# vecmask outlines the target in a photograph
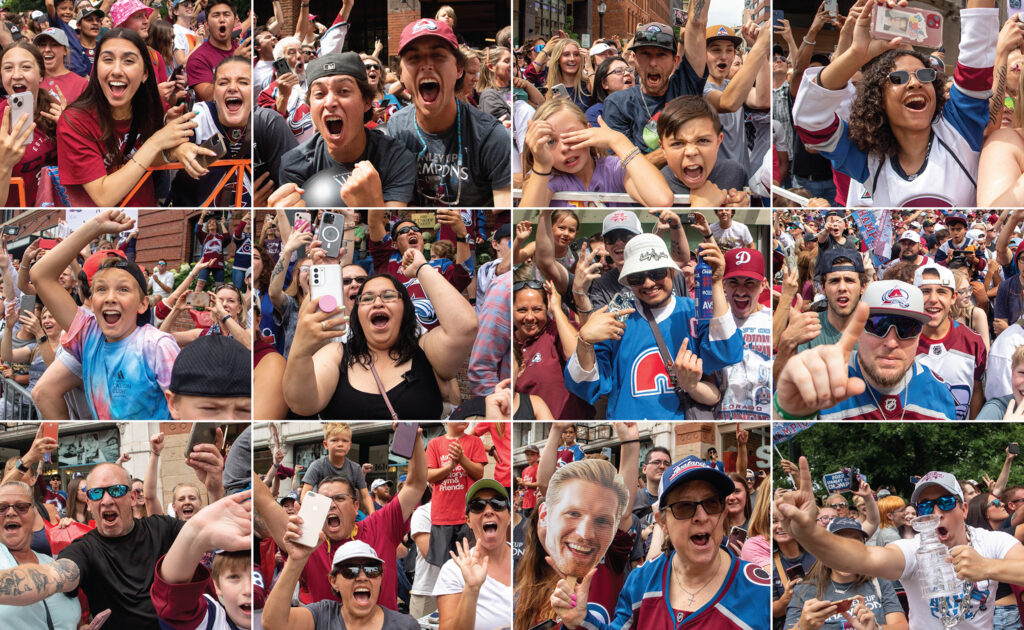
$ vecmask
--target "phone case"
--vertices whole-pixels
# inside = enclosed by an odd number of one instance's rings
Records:
[[[328,257],[337,258],[340,254],[341,245],[344,228],[344,216],[331,212],[323,212],[317,234],[317,239],[321,241],[321,246],[325,251]]]
[[[317,302],[324,296],[330,296],[335,302],[334,308],[342,307],[344,303],[341,267],[337,264],[330,264],[326,265],[311,265],[309,274],[310,298],[313,302]],[[320,306],[327,308],[331,306],[329,300]]]
[[[34,94],[31,92],[21,92],[12,94],[8,98],[8,102],[11,114],[10,123],[10,129],[13,130],[14,126],[24,113],[28,115],[28,123],[33,122],[34,116]],[[24,145],[31,144],[34,134],[30,134]]]
[[[192,293],[187,299],[187,305],[196,308],[208,308],[210,303],[210,297],[205,293]]]
[[[192,452],[195,445],[200,444],[211,444],[215,441],[217,424],[194,422],[190,431],[189,440],[185,451],[186,457]]]
[[[294,541],[308,547],[315,547],[319,539],[319,535],[327,518],[332,501],[329,497],[311,491],[306,493],[301,503],[299,514],[303,521],[301,536]]]
[[[288,63],[287,59],[283,58],[279,58],[274,61],[273,65],[275,73],[278,76],[292,72],[290,65]]]
[[[942,37],[943,19],[941,13],[915,7],[897,8],[886,8],[878,7],[875,12],[871,32],[874,37],[889,40],[900,37],[912,45],[936,48],[942,45]]]
[[[837,0],[825,0],[825,9],[829,16],[835,18],[838,14],[838,4]]]
[[[43,422],[43,431],[42,436],[45,438],[49,438],[58,439],[59,427],[58,423],[54,422]]]
[[[296,212],[294,216],[294,230],[299,232],[306,231],[310,231],[311,225],[311,215],[307,212]]]
[[[36,296],[24,294],[20,299],[19,308],[19,313],[23,313],[32,312],[34,309],[36,300]]]
[[[196,160],[202,167],[206,168],[214,162],[222,158],[227,152],[227,148],[223,137],[220,133],[216,133],[200,145],[201,148],[209,149],[215,151],[215,156],[201,155],[197,155]]]
[[[395,431],[391,446],[391,452],[403,458],[408,459],[412,457],[414,448],[415,440],[418,430],[418,423],[414,422],[399,422]]]

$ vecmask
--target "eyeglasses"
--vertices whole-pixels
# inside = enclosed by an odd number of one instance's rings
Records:
[[[961,289],[957,291],[958,295],[966,297],[972,295],[973,291],[971,287],[968,286]]]
[[[667,460],[652,460],[647,463],[648,466],[667,467],[671,465],[671,462]]]
[[[354,496],[344,493],[340,493],[329,497],[333,502],[344,503],[355,500]]]
[[[385,303],[389,303],[394,302],[400,298],[400,296],[398,292],[394,290],[386,290],[378,293],[374,292],[365,292],[359,295],[358,300],[360,305],[367,305],[374,303],[378,297]]]
[[[366,276],[356,276],[358,277],[343,278],[343,286],[348,286],[353,283],[360,285],[364,284],[367,278]]]
[[[840,502],[842,503],[836,502],[838,503],[833,503],[827,504],[827,506],[836,509],[849,509],[849,504],[845,502]]]
[[[944,512],[949,512],[955,508],[959,500],[954,495],[948,494],[933,500],[928,500],[917,503],[916,508],[918,515],[923,516],[929,515],[933,512],[936,505]]]
[[[310,270],[311,265],[302,265],[298,268],[300,272],[307,272],[307,274]]]
[[[367,578],[372,579],[380,577],[383,572],[383,568],[382,564],[376,563],[366,563],[368,564],[346,565],[341,565],[337,567],[338,573],[346,579],[353,580],[357,578],[361,570]]]
[[[370,64],[364,64],[366,70],[374,70],[379,71],[381,68],[380,64],[372,63]]]
[[[614,70],[609,70],[606,75],[624,75],[629,72],[631,72],[629,68],[624,67],[622,68],[618,68]]]
[[[102,499],[104,492],[108,493],[111,497],[115,499],[123,497],[129,492],[129,486],[124,484],[118,484],[105,487],[90,488],[86,490],[86,494],[89,499],[94,501],[98,501]]]
[[[521,290],[528,288],[533,289],[539,291],[543,291],[543,285],[540,281],[534,280],[530,280],[526,281],[515,282],[513,285],[513,293],[519,292]]]
[[[663,280],[668,276],[669,270],[668,268],[659,268],[630,274],[626,276],[627,283],[631,286],[640,286],[649,278],[655,282],[659,282]]]
[[[698,502],[690,501],[680,501],[667,506],[677,520],[682,520],[691,519],[696,513],[697,507],[700,506],[707,515],[714,515],[719,514],[724,511],[724,502],[720,497],[714,496]]]
[[[921,332],[923,327],[923,323],[915,319],[897,315],[877,315],[873,316],[869,316],[865,324],[864,330],[868,333],[880,338],[887,336],[891,327],[895,327],[898,336],[902,339],[911,339],[917,337]]]
[[[423,231],[418,226],[412,225],[408,225],[399,229],[395,233],[396,237],[401,236],[410,232],[420,233]]]
[[[826,524],[826,525],[836,518],[837,517],[829,516],[821,516],[816,519],[818,523]]]
[[[467,509],[474,514],[483,513],[488,505],[496,512],[502,512],[507,511],[509,505],[507,500],[499,498],[492,498],[488,499],[473,499],[467,503]]]
[[[636,234],[630,231],[622,229],[615,229],[603,234],[602,238],[604,243],[609,246],[620,240],[625,244],[629,242]]]
[[[6,514],[9,509],[13,508],[18,515],[23,516],[28,513],[32,506],[32,504],[28,502],[19,502],[11,504],[6,503],[0,504],[0,516]]]
[[[889,73],[888,78],[891,83],[895,85],[902,85],[908,83],[910,79],[911,73],[905,70],[897,70]],[[920,68],[913,73],[920,83],[930,83],[936,79],[936,71],[931,68]]]

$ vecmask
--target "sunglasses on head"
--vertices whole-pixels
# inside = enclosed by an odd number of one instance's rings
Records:
[[[704,511],[707,515],[714,515],[722,513],[725,507],[724,502],[720,497],[715,496],[699,501],[680,501],[667,506],[677,520],[685,520],[690,519],[695,515],[698,506],[702,507]]]
[[[959,501],[954,495],[948,494],[933,500],[920,501],[916,505],[916,509],[919,516],[924,516],[932,514],[936,505],[944,512],[949,512],[955,508]]]
[[[90,500],[97,501],[101,500],[105,491],[113,498],[120,498],[125,496],[129,490],[129,486],[124,484],[110,485],[112,486],[102,487],[90,488],[85,491],[87,496]]]
[[[630,274],[626,277],[627,283],[631,286],[640,286],[649,278],[656,282],[662,281],[668,276],[669,270],[668,268],[659,268]]]
[[[936,71],[932,68],[920,68],[913,73],[921,84],[930,83],[936,79]],[[905,70],[897,70],[889,73],[888,78],[891,83],[895,85],[902,85],[908,83],[910,79],[911,73]]]
[[[382,564],[376,563],[365,563],[367,564],[344,565],[337,566],[337,571],[344,579],[353,580],[357,578],[361,570],[367,578],[372,579],[382,576],[383,568]]]
[[[508,501],[504,499],[495,497],[488,499],[472,499],[467,504],[467,510],[472,513],[477,514],[484,512],[488,505],[496,512],[508,511]]]
[[[32,504],[28,502],[19,502],[11,504],[5,503],[0,504],[0,516],[5,515],[10,508],[13,508],[18,515],[23,516],[28,513],[32,506]]]
[[[528,288],[533,289],[539,291],[543,291],[543,285],[540,281],[534,280],[530,280],[524,281],[517,282],[513,284],[513,293],[517,293],[521,290]]]
[[[923,328],[923,323],[915,319],[908,317],[896,315],[876,315],[869,316],[865,324],[864,330],[868,333],[880,338],[887,336],[891,327],[895,327],[898,337],[902,339],[911,339],[918,336],[921,332]]]

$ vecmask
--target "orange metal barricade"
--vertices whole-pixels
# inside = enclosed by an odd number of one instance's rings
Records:
[[[234,177],[237,181],[236,186],[234,207],[241,207],[244,190],[244,176],[247,170],[251,174],[252,170],[251,159],[235,159],[219,160],[210,164],[209,168],[225,166],[229,168],[211,194],[200,207],[209,207],[227,184]],[[125,207],[154,171],[183,170],[183,165],[179,163],[172,163],[156,167],[150,167],[140,180],[121,203],[119,207]]]
[[[24,180],[20,177],[10,177],[10,184],[16,187],[19,202],[17,207],[26,207],[26,196]],[[10,204],[10,199],[8,199],[7,207],[12,207]]]

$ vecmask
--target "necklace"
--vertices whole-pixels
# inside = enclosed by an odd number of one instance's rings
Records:
[[[870,383],[865,382],[866,387],[874,403],[882,416],[881,420],[888,420],[884,411],[882,408],[880,403],[874,393],[874,389]],[[904,398],[900,417],[898,421],[903,421],[905,415],[909,389],[909,378],[904,386]],[[911,366],[910,370],[914,370],[914,366]]]
[[[721,552],[716,553],[716,559],[715,568],[710,578],[698,589],[692,592],[683,587],[681,578],[677,575],[675,571],[672,571],[673,577],[676,581],[677,585],[685,594],[689,596],[689,600],[687,604],[688,609],[693,604],[697,594],[704,590],[717,575],[721,559]]]
[[[830,580],[834,589],[836,593],[841,595],[847,593],[854,583],[847,583],[845,589],[840,589],[837,583],[836,583],[834,579]]]

